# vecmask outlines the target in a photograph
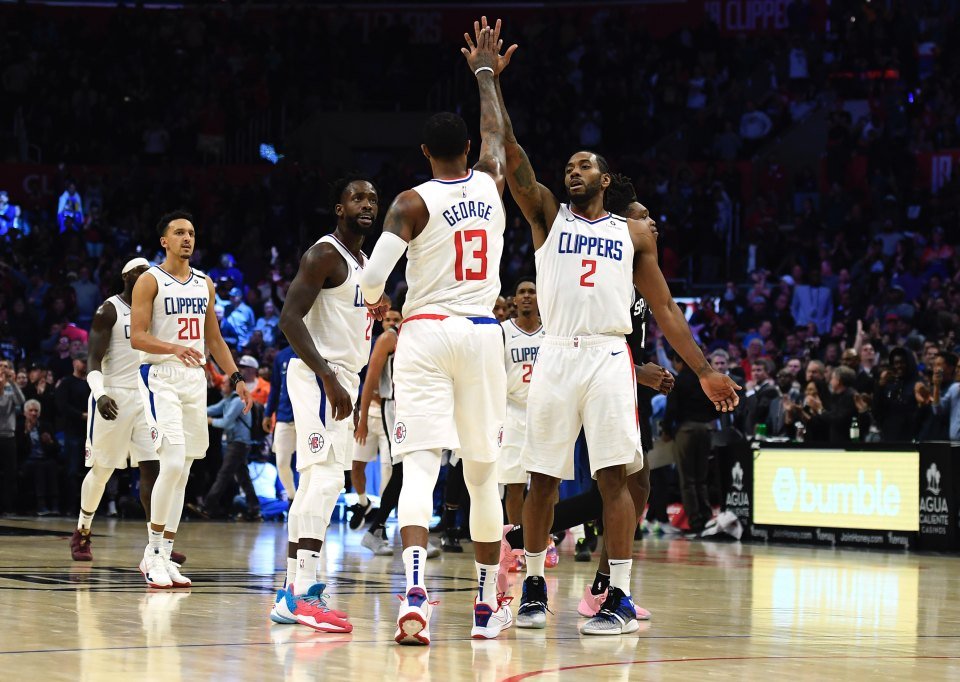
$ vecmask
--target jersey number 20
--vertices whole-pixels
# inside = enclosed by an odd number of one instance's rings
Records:
[[[487,276],[487,235],[484,230],[475,229],[454,232],[456,257],[455,266],[455,277],[457,281],[472,280],[485,280]],[[464,268],[464,242],[478,242],[478,245],[473,246],[472,257],[479,262],[479,269]]]
[[[177,319],[177,322],[180,326],[178,334],[178,340],[198,340],[201,338],[200,333],[200,320],[197,318],[190,318],[182,317]]]

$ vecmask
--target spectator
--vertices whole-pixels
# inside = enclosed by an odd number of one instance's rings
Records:
[[[777,373],[776,383],[779,393],[770,403],[766,421],[768,428],[768,435],[775,436],[794,435],[787,433],[786,412],[786,404],[797,399],[794,393],[795,375],[785,368]]]
[[[24,472],[33,479],[36,504],[37,516],[59,515],[59,487],[57,465],[57,457],[60,447],[49,428],[48,422],[41,421],[41,404],[35,400],[28,400],[24,405],[24,415],[18,419],[17,435],[18,455],[24,462],[23,467]]]
[[[85,352],[76,355],[72,360],[74,372],[60,380],[56,387],[57,415],[59,419],[59,427],[64,435],[64,447],[61,454],[61,458],[70,494],[70,509],[64,510],[72,514],[78,501],[80,482],[80,472],[84,464],[86,431],[90,389],[86,381],[87,365],[87,356]]]
[[[854,370],[845,366],[839,366],[832,371],[829,386],[832,397],[827,407],[818,398],[810,402],[814,415],[812,420],[816,423],[825,423],[827,432],[827,442],[833,445],[840,444],[848,444],[851,440],[850,433],[852,420],[857,414],[854,398],[853,386],[857,375]],[[858,425],[862,432],[867,431],[868,425],[862,423]],[[866,418],[862,415],[859,419]]]
[[[713,143],[713,152],[717,159],[723,161],[733,161],[737,159],[743,144],[741,139],[734,129],[733,122],[725,119],[723,132],[717,134]]]
[[[32,363],[28,370],[28,385],[23,391],[25,399],[34,399],[41,403],[41,413],[46,421],[55,424],[56,402],[54,386],[47,382],[47,369],[38,363]]]
[[[235,286],[229,292],[230,300],[225,309],[222,329],[225,341],[233,347],[239,350],[245,348],[249,342],[250,336],[254,329],[256,322],[254,313],[251,307],[243,301],[243,292],[241,288]]]
[[[915,391],[917,380],[916,366],[911,353],[902,347],[897,347],[890,352],[890,367],[881,372],[873,398],[872,413],[877,422],[882,440],[896,442],[913,442],[917,431],[917,418],[918,406]]]
[[[84,266],[79,269],[78,277],[70,284],[76,295],[78,317],[77,318],[78,324],[85,329],[89,329],[94,314],[102,299],[98,286],[90,278],[90,271],[88,267]]]
[[[696,375],[683,361],[675,351],[672,358],[677,375],[675,387],[668,397],[663,426],[664,440],[676,439],[678,473],[680,478],[681,494],[691,532],[700,533],[712,517],[712,513],[707,486],[709,456],[711,448],[711,428],[717,417],[715,407],[704,394]]]
[[[79,232],[84,224],[83,202],[77,190],[76,185],[72,180],[68,181],[65,190],[59,199],[58,212],[58,220],[61,234],[67,232]]]
[[[54,350],[54,354],[50,363],[50,367],[57,381],[72,373],[74,369],[74,364],[70,346],[70,337],[61,334]],[[57,331],[58,335],[61,332]]]
[[[261,514],[265,520],[277,518],[282,518],[289,508],[289,502],[279,477],[277,468],[261,453],[251,454],[251,460],[247,467],[257,498]],[[244,494],[244,505],[249,513],[250,506]]]
[[[230,284],[230,287],[239,287],[241,290],[241,297],[244,283],[243,273],[237,268],[235,258],[229,253],[223,253],[220,258],[218,266],[210,270],[208,274],[214,282],[226,282]]]
[[[223,460],[213,485],[204,498],[204,505],[193,509],[206,518],[225,518],[229,512],[222,507],[222,497],[228,493],[229,486],[235,482],[239,484],[247,499],[248,507],[247,520],[260,520],[260,506],[247,467],[247,457],[253,443],[251,436],[252,419],[256,418],[253,411],[243,415],[244,404],[229,382],[224,382],[222,391],[223,399],[214,405],[207,406],[208,424],[223,431]]]
[[[18,450],[16,442],[16,419],[25,401],[24,395],[16,384],[14,371],[8,366],[0,369],[0,465],[3,477],[2,490],[2,499],[0,499],[0,513],[12,514],[15,510],[17,487],[17,462]]]
[[[771,131],[773,127],[773,123],[766,113],[757,109],[752,101],[748,101],[746,105],[746,110],[741,117],[739,136],[745,140],[756,141],[766,137]]]
[[[9,203],[9,196],[6,190],[0,190],[0,241],[6,241],[18,238],[22,235],[22,231],[20,221],[21,211],[20,207]]]
[[[947,433],[949,440],[960,443],[960,383],[957,379],[958,356],[953,353],[942,353],[935,362],[932,385],[933,383],[932,404],[933,410],[936,415],[947,418]]]
[[[278,330],[279,318],[276,314],[276,308],[274,304],[271,300],[266,300],[263,305],[263,316],[258,319],[256,323],[255,330],[260,332],[265,346],[275,348],[278,344]]]
[[[753,386],[747,391],[744,408],[744,434],[754,434],[758,424],[766,424],[768,428],[768,435],[771,435],[768,419],[772,402],[780,397],[781,393],[772,376],[775,369],[775,363],[770,358],[758,358],[753,362],[751,370]]]
[[[808,284],[799,284],[795,287],[791,307],[791,313],[797,325],[805,326],[811,323],[815,324],[817,332],[821,334],[827,334],[830,330],[833,318],[833,306],[832,293],[828,287],[822,285],[819,271],[812,271],[808,276]]]
[[[256,359],[248,355],[244,355],[238,360],[237,364],[240,372],[243,376],[247,389],[254,401],[258,402],[261,406],[266,406],[270,393],[270,383],[259,375],[259,364]]]

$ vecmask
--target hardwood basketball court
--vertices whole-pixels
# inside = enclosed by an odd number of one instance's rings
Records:
[[[348,612],[356,629],[349,635],[320,634],[304,627],[272,624],[267,617],[276,587],[282,579],[286,538],[282,524],[183,523],[176,548],[189,556],[183,572],[195,583],[190,591],[148,590],[136,569],[145,539],[141,522],[95,520],[94,563],[73,563],[67,546],[72,520],[3,519],[0,523],[0,605],[6,617],[0,637],[0,680],[354,680],[625,680],[770,679],[960,680],[960,576],[956,557],[651,539],[635,543],[634,599],[654,613],[636,636],[587,638],[579,635],[576,605],[596,565],[574,562],[570,545],[561,544],[561,565],[548,571],[551,610],[546,631],[510,629],[496,641],[473,641],[468,637],[476,577],[469,543],[463,555],[445,555],[427,565],[431,599],[441,600],[431,623],[431,647],[399,647],[392,642],[403,575],[401,556],[375,557],[358,545],[362,534],[332,524],[322,558],[334,606]],[[519,598],[519,576],[513,576],[514,595]]]

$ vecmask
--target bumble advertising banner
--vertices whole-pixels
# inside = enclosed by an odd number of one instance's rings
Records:
[[[753,520],[755,524],[785,526],[910,532],[919,530],[919,452],[856,451],[805,449],[762,449],[756,452],[754,464]]]

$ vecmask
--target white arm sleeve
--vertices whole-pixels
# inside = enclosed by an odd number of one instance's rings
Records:
[[[360,287],[366,302],[376,303],[383,293],[386,281],[396,265],[407,249],[408,243],[400,237],[392,233],[384,232],[378,241],[360,276]]]

